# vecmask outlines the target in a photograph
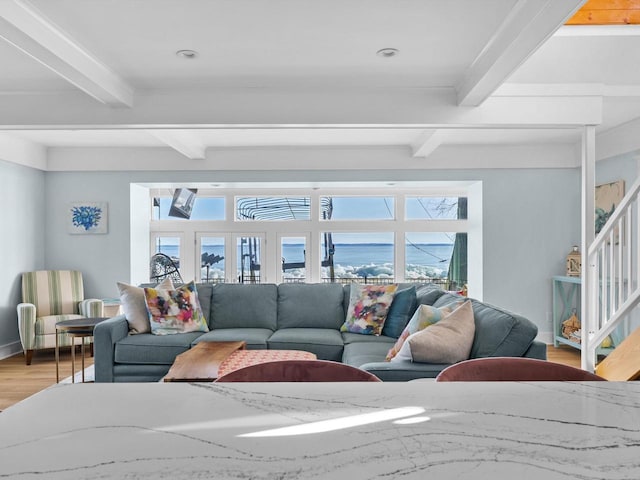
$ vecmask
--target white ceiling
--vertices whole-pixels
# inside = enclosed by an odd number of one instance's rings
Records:
[[[406,146],[417,156],[428,156],[444,145],[579,145],[581,125],[597,124],[597,133],[640,128],[640,34],[636,27],[602,28],[560,26],[583,2],[579,0],[230,0],[0,0],[0,143],[0,156],[20,162],[20,152],[61,148],[112,147],[168,148],[190,158],[204,158],[208,148],[296,146]],[[195,49],[199,56],[190,60],[174,55],[178,49]],[[400,50],[394,58],[381,58],[376,51],[390,47]],[[2,143],[20,147],[3,150]]]

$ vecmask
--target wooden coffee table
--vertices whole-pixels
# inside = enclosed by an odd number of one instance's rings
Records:
[[[246,342],[242,341],[226,342],[206,342],[202,341],[189,350],[177,356],[172,366],[167,374],[164,378],[164,382],[211,382],[218,378],[218,370],[222,362],[235,351],[246,349]]]

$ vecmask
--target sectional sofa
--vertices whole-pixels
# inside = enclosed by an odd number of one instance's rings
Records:
[[[209,332],[194,332],[160,336],[147,333],[131,335],[125,315],[117,316],[101,323],[94,329],[96,382],[143,382],[158,381],[167,373],[176,356],[201,341],[246,341],[248,349],[293,349],[314,352],[319,359],[338,361],[372,372],[384,381],[404,381],[420,378],[433,378],[448,365],[384,360],[403,328],[397,324],[398,318],[408,320],[420,303],[440,307],[461,300],[458,296],[429,285],[401,284],[389,312],[396,319],[394,329],[385,327],[380,336],[341,332],[349,302],[350,285],[330,284],[216,284],[198,284],[197,290],[200,303],[208,322]],[[494,356],[521,356],[546,359],[546,345],[536,340],[537,326],[521,316],[472,299],[475,333],[470,358]],[[410,302],[397,300],[401,291],[410,292],[413,298]]]

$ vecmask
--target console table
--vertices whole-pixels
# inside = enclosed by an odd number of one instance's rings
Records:
[[[0,477],[21,479],[136,478],[216,478],[359,479],[388,478],[417,479],[432,478],[470,480],[513,478],[564,480],[571,478],[612,480],[638,478],[640,463],[640,382],[438,383],[434,382],[338,383],[247,383],[219,384],[159,383],[135,384],[58,384],[9,408],[0,414]],[[43,411],[53,412],[42,422]]]

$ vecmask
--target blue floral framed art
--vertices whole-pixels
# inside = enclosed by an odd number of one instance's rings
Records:
[[[67,213],[68,231],[71,234],[106,234],[108,226],[108,206],[107,202],[71,202]]]

